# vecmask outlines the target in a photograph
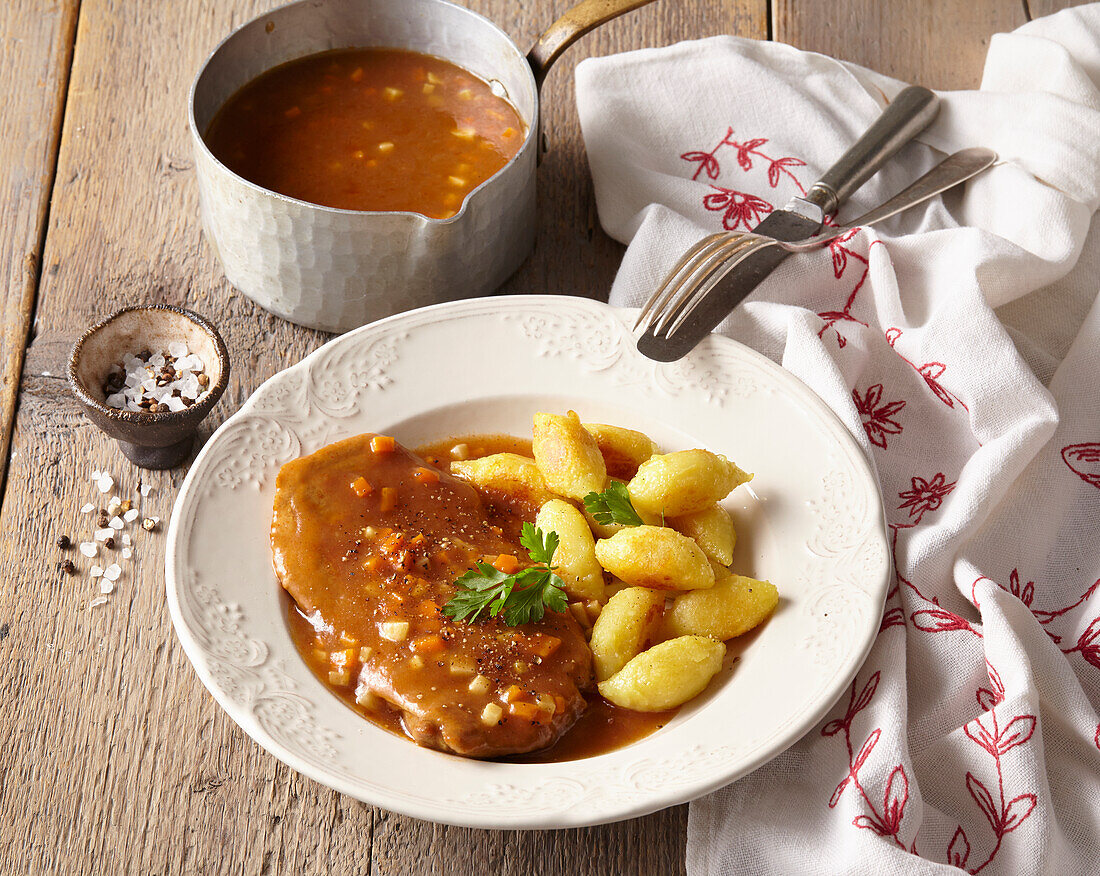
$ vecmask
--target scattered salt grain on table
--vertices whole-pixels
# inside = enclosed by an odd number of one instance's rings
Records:
[[[96,507],[91,503],[87,503],[81,507],[80,511],[85,514],[90,513]]]
[[[109,521],[109,527],[113,530],[117,531],[123,529],[124,525],[124,521],[120,517],[116,516]]]
[[[130,559],[133,555],[133,550],[129,547],[124,547],[121,552],[122,557],[125,559]]]
[[[155,353],[145,349],[136,355],[128,352],[123,354],[121,362],[113,366],[103,387],[107,405],[113,408],[138,412],[150,412],[181,411],[198,401],[209,391],[210,380],[205,371],[205,362],[196,354],[190,353],[184,343],[176,341],[168,344],[167,351]],[[143,496],[149,495],[143,485],[141,492]]]
[[[101,580],[100,585],[100,589],[103,594],[110,594],[115,589],[115,585],[113,581],[109,580]]]
[[[117,563],[113,563],[103,570],[103,576],[110,581],[117,581],[121,574],[121,568]]]
[[[138,517],[139,513],[137,509],[132,508],[123,513],[123,518],[125,522],[130,523],[134,521]]]
[[[96,484],[101,493],[107,493],[114,487],[114,479],[109,473],[97,473]]]
[[[90,577],[94,578],[98,578],[103,576],[104,572],[103,568],[97,565],[93,565],[90,569],[89,573]]]
[[[82,542],[79,546],[80,552],[86,557],[93,558],[97,555],[98,549],[97,545],[93,542]]]
[[[106,604],[108,600],[106,596],[99,596],[91,600],[89,604],[89,608],[94,608],[100,605]]]

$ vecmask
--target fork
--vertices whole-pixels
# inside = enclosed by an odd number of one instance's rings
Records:
[[[634,326],[635,331],[644,332],[652,326],[653,336],[670,337],[699,305],[715,285],[739,264],[756,252],[767,247],[778,246],[792,253],[806,252],[822,246],[854,229],[876,223],[930,199],[971,178],[996,163],[999,157],[992,150],[976,147],[953,153],[907,187],[880,205],[844,225],[830,226],[823,231],[801,240],[784,241],[752,232],[720,232],[706,236],[690,248],[667,275],[661,285],[646,302]]]

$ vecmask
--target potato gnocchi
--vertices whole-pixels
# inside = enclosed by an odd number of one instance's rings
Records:
[[[575,506],[562,499],[553,499],[543,504],[536,517],[535,525],[545,532],[556,532],[560,540],[554,559],[559,574],[570,597],[582,600],[596,599],[602,601],[605,587],[603,570],[596,558],[594,538],[585,518]]]
[[[571,411],[565,416],[543,413],[536,414],[534,418],[532,446],[535,461],[550,489],[562,496],[578,500],[590,492],[603,490],[607,477],[606,464],[594,437],[583,427],[577,414]]]
[[[645,434],[637,431],[606,424],[584,423],[582,427],[592,435],[600,452],[603,456],[608,474],[613,477],[628,479],[635,475],[639,466],[658,452],[657,445]]]
[[[663,453],[645,433],[607,424],[585,423],[571,410],[565,415],[541,412],[534,416],[531,458],[512,453],[499,453],[473,460],[451,462],[451,472],[482,488],[537,505],[536,527],[559,534],[553,563],[570,599],[569,609],[588,631],[600,694],[614,705],[647,713],[675,708],[702,692],[720,669],[726,652],[724,642],[752,630],[774,611],[780,598],[775,585],[731,572],[737,535],[732,518],[721,503],[732,491],[754,477],[727,458],[701,448]]]
[[[670,528],[656,526],[643,525],[624,528],[609,538],[598,541],[595,547],[596,556],[603,568],[631,585],[661,590],[689,590],[712,587],[714,583],[714,572],[704,552],[693,540]]]
[[[558,497],[549,488],[541,471],[534,460],[514,453],[499,453],[475,459],[451,462],[451,473],[487,491],[495,492],[539,506]]]
[[[664,711],[681,705],[701,693],[713,677],[721,668],[726,649],[724,644],[709,637],[689,635],[664,641],[634,657],[620,671],[597,685],[601,695],[614,705],[642,712]]]
[[[630,587],[617,592],[609,600],[594,624],[590,644],[593,653],[597,681],[603,681],[615,674],[631,659],[646,649],[655,638],[660,627],[665,603],[665,594],[640,587]]]
[[[732,564],[736,537],[733,521],[728,512],[720,505],[716,503],[700,511],[668,519],[668,525],[696,542],[709,559],[724,566]]]
[[[778,602],[778,589],[768,581],[760,581],[724,570],[718,573],[716,585],[705,591],[696,591],[675,597],[665,616],[665,631],[668,636],[703,635],[724,641],[739,636],[752,629],[773,611]]]
[[[654,456],[642,464],[628,485],[630,497],[635,507],[652,513],[675,517],[702,511],[725,498],[736,487],[750,480],[752,476],[724,457],[702,449],[692,449]]]

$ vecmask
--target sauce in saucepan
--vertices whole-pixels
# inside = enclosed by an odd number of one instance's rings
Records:
[[[326,52],[290,61],[258,76],[229,98],[211,122],[203,138],[215,157],[238,175],[269,190],[323,206],[362,211],[408,211],[443,219],[457,213],[467,193],[498,172],[520,150],[527,129],[514,107],[476,75],[448,61],[421,53],[385,48],[361,48]]]

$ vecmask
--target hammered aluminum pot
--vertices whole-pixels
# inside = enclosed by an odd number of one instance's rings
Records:
[[[209,57],[192,84],[189,101],[189,126],[193,142],[203,228],[231,284],[265,309],[292,322],[327,331],[342,332],[409,308],[490,293],[518,268],[533,246],[536,226],[535,181],[539,133],[539,85],[552,63],[574,39],[606,20],[652,0],[585,0],[553,23],[526,56],[494,22],[444,0],[299,0],[253,19],[226,38]],[[267,190],[235,174],[215,158],[202,138],[216,112],[233,93],[267,69],[303,56],[334,49],[372,46],[402,48],[442,57],[480,76],[515,106],[528,129],[519,153],[503,168],[470,193],[456,216],[437,220],[409,212],[356,211],[319,206]]]

